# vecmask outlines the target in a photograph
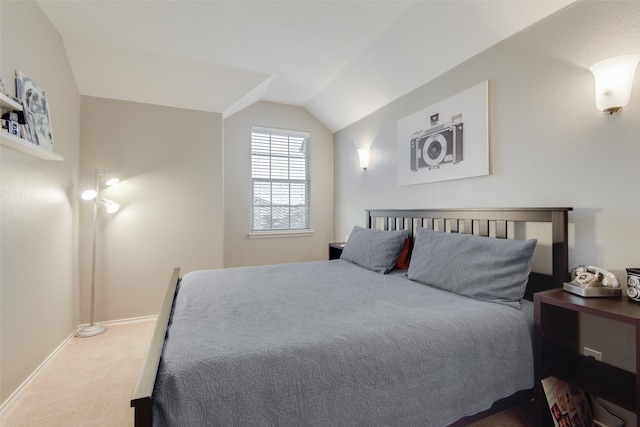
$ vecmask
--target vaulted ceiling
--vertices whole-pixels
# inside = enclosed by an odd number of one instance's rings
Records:
[[[85,95],[221,113],[226,117],[257,101],[263,100],[302,106],[334,132],[343,128],[440,75],[471,57],[566,6],[574,0],[407,1],[329,0],[190,1],[186,0],[156,1],[42,0],[37,2],[62,37],[80,93]]]

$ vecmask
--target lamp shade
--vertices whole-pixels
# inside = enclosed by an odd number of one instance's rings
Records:
[[[81,192],[81,198],[84,200],[92,200],[96,198],[97,196],[97,190],[93,188],[83,188]]]
[[[112,214],[116,212],[120,209],[120,205],[117,203],[111,200],[105,199],[103,199],[103,201],[105,208],[107,212],[108,213]]]
[[[635,69],[640,59],[640,55],[625,55],[607,59],[594,64],[590,69],[595,78],[596,95],[596,104],[597,108],[604,112],[611,114],[615,113],[628,104],[630,98]]]
[[[111,186],[116,184],[120,182],[120,179],[116,177],[110,177],[105,181],[105,185],[107,186]]]

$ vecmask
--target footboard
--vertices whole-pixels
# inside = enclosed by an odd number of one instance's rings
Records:
[[[152,396],[153,391],[160,359],[168,325],[175,295],[180,275],[180,268],[174,268],[169,285],[166,292],[147,353],[143,362],[132,396],[130,404],[134,409],[135,413],[135,427],[151,426]]]

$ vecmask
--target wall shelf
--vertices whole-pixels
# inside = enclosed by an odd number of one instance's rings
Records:
[[[0,145],[31,155],[44,160],[64,161],[64,157],[30,142],[24,139],[11,134],[4,130],[0,130]],[[22,105],[12,99],[1,93],[0,94],[0,110],[23,111]]]
[[[0,130],[0,143],[1,145],[39,158],[45,160],[63,161],[64,157],[51,151],[45,149],[22,138],[10,134],[4,130]]]
[[[22,105],[19,103],[10,98],[4,94],[0,93],[0,109],[14,110],[18,111],[22,111],[23,109]]]

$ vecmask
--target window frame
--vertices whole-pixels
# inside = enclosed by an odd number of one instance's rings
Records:
[[[313,232],[311,225],[311,132],[262,126],[252,125],[250,131],[250,224],[249,238],[298,237],[311,236]],[[256,201],[256,182],[267,183],[269,188],[269,202],[261,207],[270,209],[269,219],[271,228],[256,228],[256,208],[261,206]],[[262,154],[263,160],[268,160],[268,167],[261,172],[268,171],[269,177],[262,177],[256,176],[256,170],[260,172],[260,165],[255,163],[256,147],[257,142],[255,138],[255,134],[268,134],[269,151],[267,155]],[[273,208],[283,208],[289,211],[286,216],[289,228],[273,228],[274,217]],[[305,223],[303,228],[291,228],[291,207],[303,208]],[[286,184],[290,185],[285,193],[288,200],[288,204],[274,203],[274,195],[273,184]],[[291,183],[298,185],[302,183],[304,188],[304,201],[302,205],[292,203]],[[291,156],[291,138],[296,139],[302,138],[306,151],[305,156],[301,157]],[[274,136],[286,137],[288,147],[286,156],[282,156],[282,152],[274,154]],[[300,159],[304,159],[304,165],[305,179],[291,178],[291,172],[301,172],[291,163],[291,159]],[[286,171],[287,177],[274,177],[274,168],[276,173]],[[286,159],[286,169],[282,168],[282,159]],[[281,160],[274,166],[273,158]],[[279,142],[283,143],[284,137]]]

